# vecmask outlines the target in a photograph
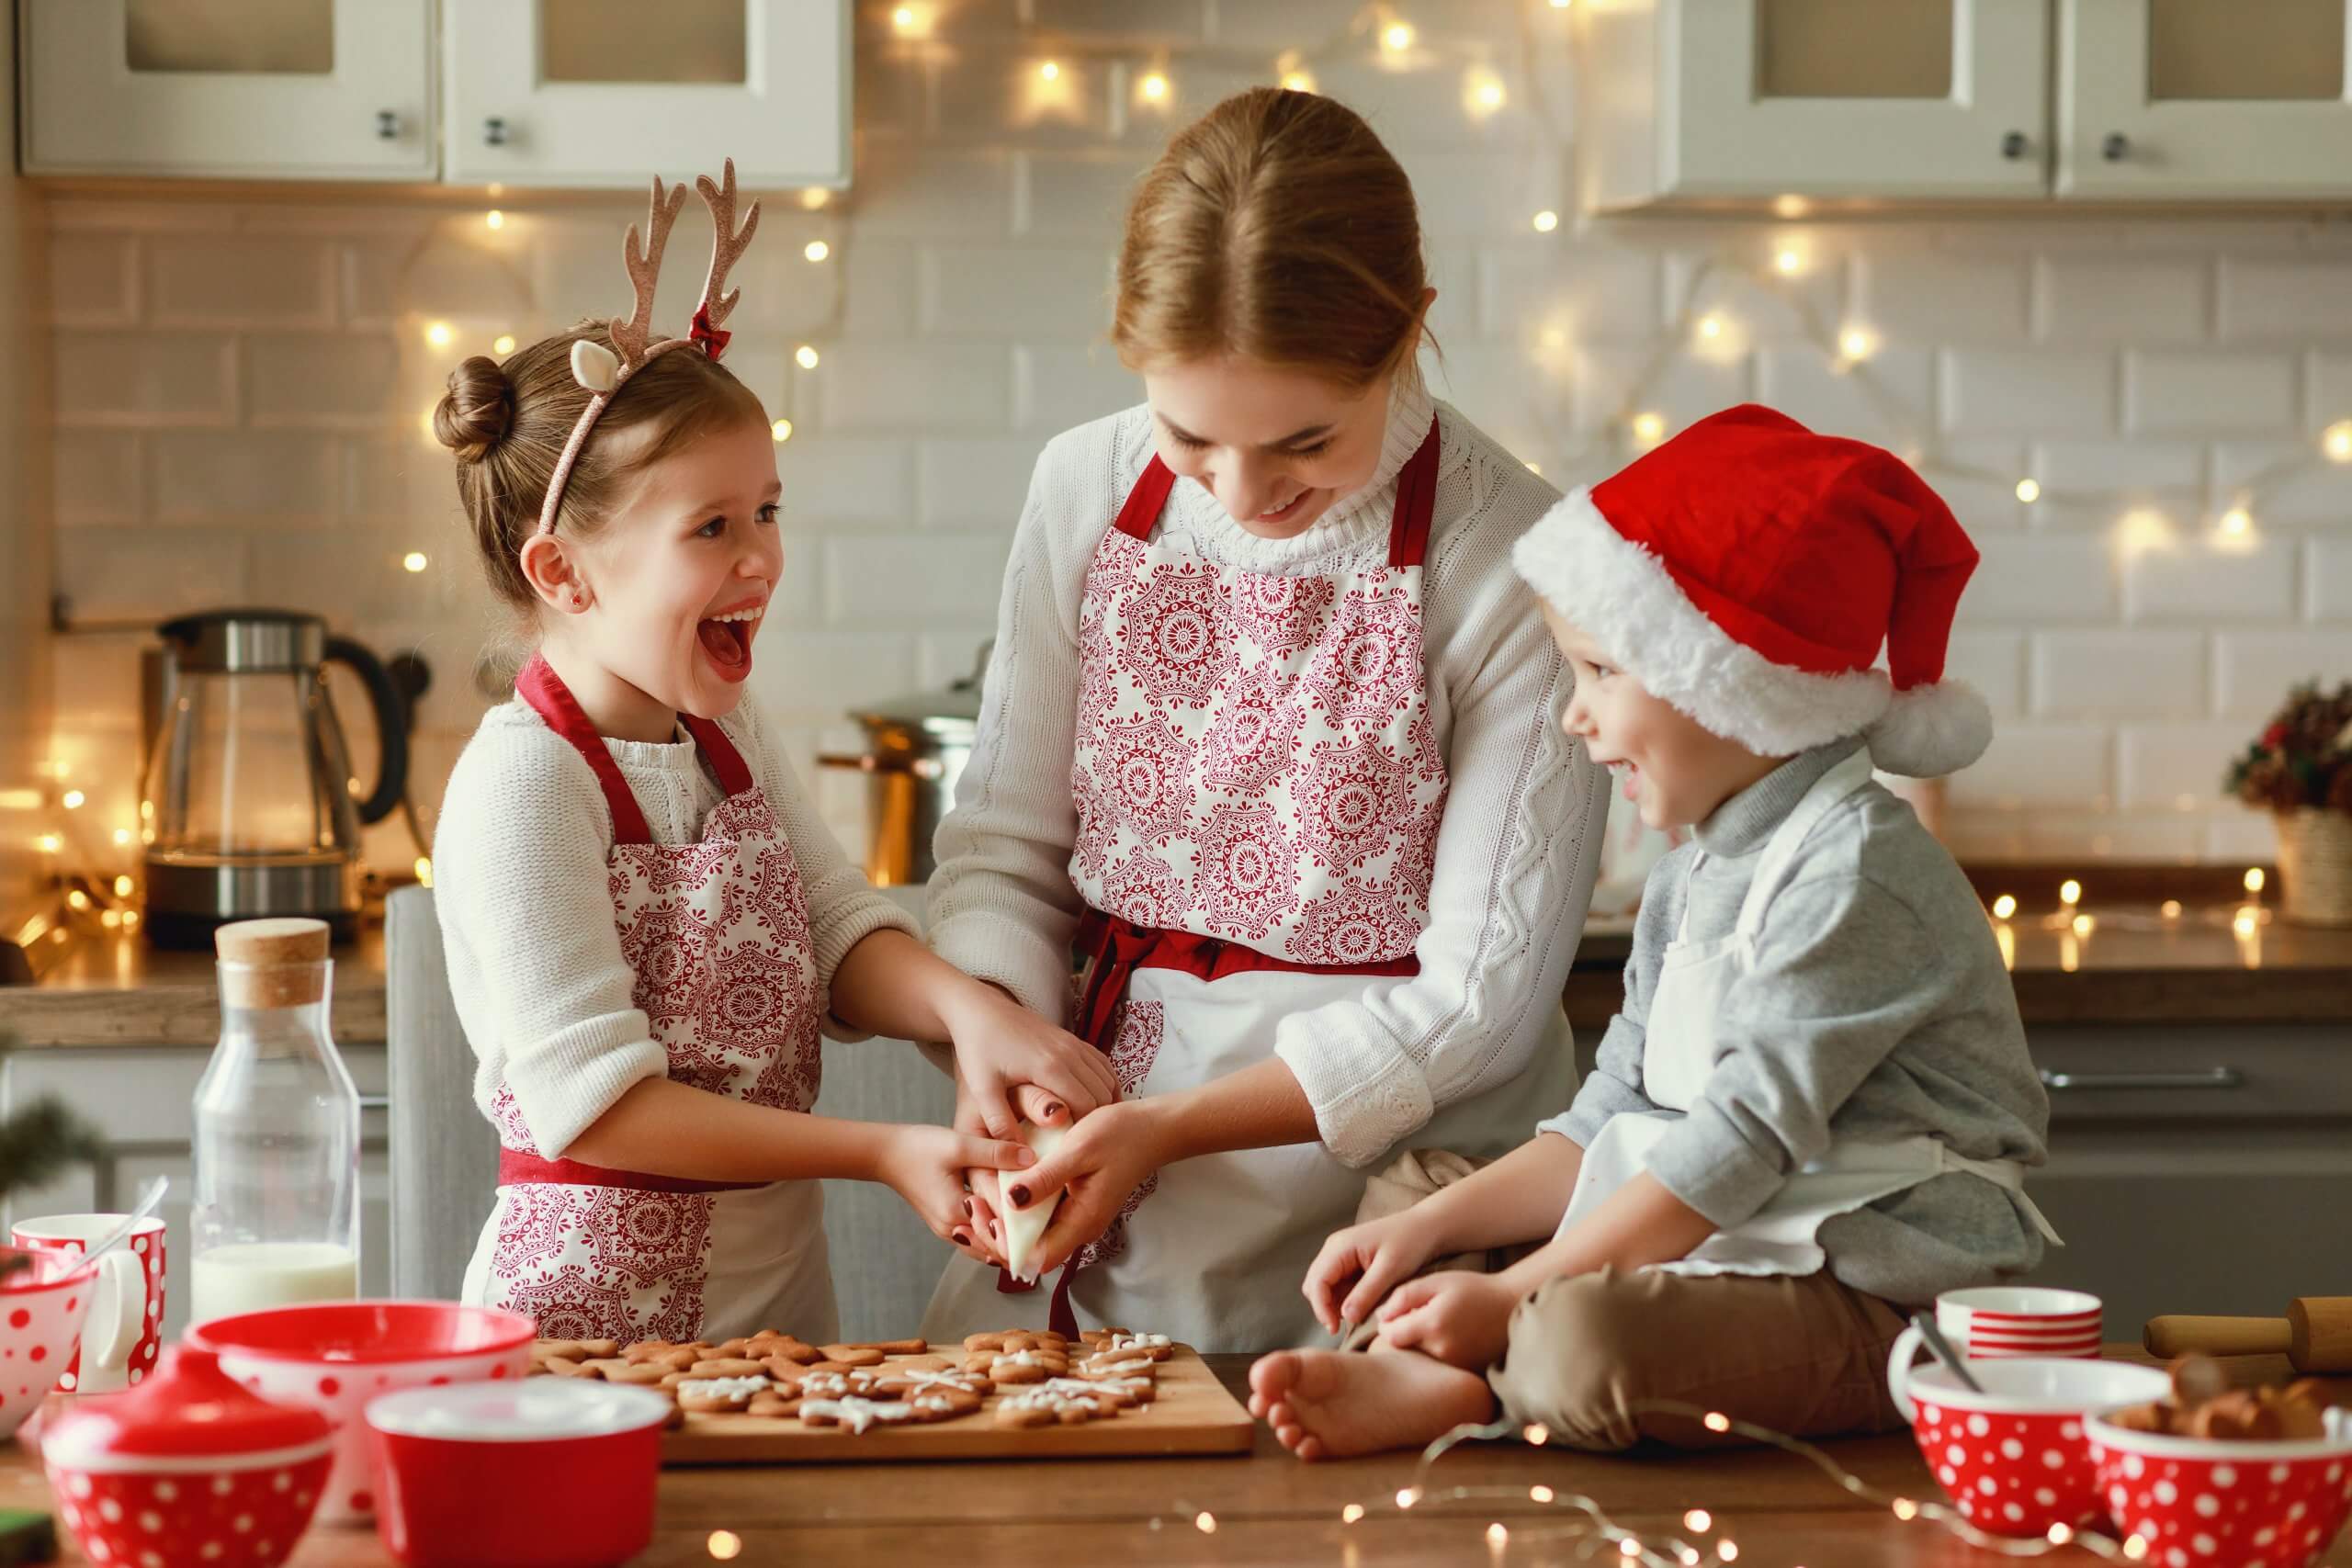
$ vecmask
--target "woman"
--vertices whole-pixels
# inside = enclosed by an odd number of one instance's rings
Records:
[[[1575,1073],[1558,1001],[1595,873],[1607,797],[1600,775],[1553,724],[1566,677],[1508,552],[1557,494],[1491,439],[1427,396],[1415,362],[1430,300],[1410,184],[1359,116],[1315,95],[1261,88],[1227,100],[1174,139],[1133,200],[1120,261],[1114,339],[1149,401],[1057,436],[1041,457],[1013,545],[976,749],[939,835],[931,933],[940,953],[1109,1051],[1125,1099],[1078,1120],[1057,1152],[1005,1183],[1002,1203],[1063,1199],[1036,1256],[1055,1287],[1023,1295],[971,1252],[949,1264],[923,1327],[934,1338],[1011,1325],[1121,1324],[1220,1351],[1299,1344],[1314,1328],[1299,1283],[1327,1233],[1353,1220],[1368,1167],[1407,1139],[1491,1156],[1568,1102]],[[974,1220],[992,1235],[1001,1200],[988,1173],[975,1173]]]

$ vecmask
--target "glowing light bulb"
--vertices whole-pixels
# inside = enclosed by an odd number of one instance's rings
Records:
[[[102,911],[100,918],[102,926],[108,930],[117,930],[120,928],[122,920],[122,912],[112,909]]]
[[[820,363],[820,354],[813,345],[803,344],[797,348],[795,355],[796,363],[802,368],[814,370]]]
[[[1554,1499],[1555,1495],[1552,1487],[1539,1483],[1530,1487],[1529,1495],[1532,1501],[1544,1504],[1550,1504]]]
[[[1358,1503],[1350,1503],[1343,1507],[1341,1514],[1343,1524],[1352,1524],[1358,1522],[1364,1517],[1365,1511],[1363,1506]]]
[[[1419,1498],[1419,1489],[1412,1487],[1399,1489],[1396,1495],[1396,1506],[1400,1510],[1410,1509]]]
[[[1712,1517],[1706,1509],[1695,1508],[1686,1512],[1683,1520],[1685,1528],[1695,1533],[1704,1533],[1712,1528]]]
[[[91,901],[87,894],[79,888],[69,890],[66,898],[68,907],[76,911],[85,911],[91,908]]]
[[[1992,907],[1992,912],[1996,919],[2008,919],[2015,914],[2018,905],[2014,896],[2003,894],[1996,897]]]
[[[2088,936],[2095,929],[2095,918],[2086,914],[2077,914],[2072,920],[2072,929],[2076,936]]]
[[[1559,220],[1557,211],[1547,209],[1536,212],[1532,219],[1533,229],[1539,232],[1548,233],[1556,230]]]
[[[2045,1536],[2053,1546],[2061,1546],[2070,1543],[2074,1538],[2074,1532],[2071,1527],[2063,1522],[2051,1524]]]
[[[820,187],[805,187],[800,194],[800,204],[804,210],[815,211],[824,209],[830,200],[830,192]]]
[[[1038,73],[1043,80],[1051,83],[1058,80],[1061,73],[1061,67],[1057,62],[1049,60],[1041,63],[1038,69]]]
[[[1720,1434],[1729,1431],[1731,1424],[1730,1419],[1724,1415],[1719,1412],[1709,1412],[1702,1416],[1702,1424],[1707,1429]]]
[[[718,1530],[711,1533],[707,1543],[708,1553],[714,1560],[724,1561],[732,1560],[741,1551],[741,1540],[732,1531]]]
[[[1803,270],[1804,259],[1802,254],[1792,247],[1785,247],[1777,252],[1774,260],[1775,270],[1784,276],[1794,276]]]
[[[1725,331],[1725,322],[1719,314],[1711,313],[1700,319],[1695,326],[1701,339],[1711,340],[1720,339]]]
[[[412,551],[405,554],[402,558],[403,569],[412,574],[424,572],[429,563],[427,556],[422,551]]]
[[[2168,920],[2179,919],[2183,911],[2183,907],[2180,901],[2176,899],[2166,899],[2160,907],[2160,912],[2163,918]]]
[[[2246,892],[2253,895],[2260,895],[2266,885],[2266,874],[2263,868],[2256,866],[2248,868],[2244,874],[2243,885]]]
[[[126,828],[119,828],[113,831],[113,841],[117,847],[127,847],[131,840],[132,835],[131,830]]]
[[[1892,1504],[1892,1511],[1898,1519],[1908,1521],[1917,1517],[1918,1511],[1918,1505],[1911,1499],[1898,1496]]]
[[[1662,415],[1654,412],[1644,412],[1634,415],[1631,423],[1632,431],[1636,437],[1645,443],[1655,443],[1664,435],[1665,421]]]
[[[2030,477],[2019,479],[2015,488],[2016,498],[2021,502],[2030,504],[2038,501],[2041,493],[2041,488],[2037,480]]]
[[[429,857],[417,857],[413,863],[413,868],[419,886],[430,888],[433,885],[432,877],[433,872],[432,863]]]
[[[1466,110],[1474,119],[1483,119],[1503,107],[1507,100],[1507,92],[1501,80],[1490,72],[1481,68],[1474,68],[1465,73],[1464,89]]]
[[[793,434],[794,427],[792,422],[787,418],[778,418],[773,422],[770,428],[772,439],[775,443],[781,444],[789,440]]]
[[[2352,461],[2352,421],[2342,421],[2329,426],[2324,434],[2323,444],[2326,456],[2333,460],[2339,462]]]
[[[1307,71],[1295,69],[1283,73],[1280,79],[1280,85],[1286,90],[1306,93],[1317,92],[1317,79]]]
[[[2231,508],[2219,518],[2219,528],[2223,535],[2233,537],[2244,537],[2252,531],[2253,522],[2249,512],[2243,506]]]
[[[1211,1512],[1204,1510],[1197,1514],[1194,1522],[1197,1529],[1203,1534],[1215,1534],[1217,1528],[1217,1522]]]
[[[1867,329],[1856,326],[1846,328],[1839,336],[1839,350],[1848,360],[1857,361],[1869,357],[1875,346],[1875,338]]]
[[[1499,1546],[1508,1541],[1509,1530],[1500,1521],[1490,1523],[1486,1532],[1486,1538],[1491,1545]]]
[[[933,30],[935,15],[933,6],[909,4],[896,6],[890,15],[893,30],[901,38],[921,39],[929,37]]]
[[[1565,10],[1570,8],[1573,0],[1549,0],[1550,7],[1556,10]]]
[[[1170,92],[1170,79],[1162,73],[1155,71],[1147,73],[1139,81],[1137,90],[1140,96],[1148,103],[1163,103],[1169,98]]]
[[[2252,907],[2241,907],[2233,919],[2233,930],[2239,938],[2252,937],[2259,928],[2259,916]]]
[[[56,854],[62,850],[62,840],[60,835],[53,833],[46,833],[39,836],[35,840],[36,847],[44,854]]]
[[[492,231],[498,231],[503,229],[506,221],[505,215],[501,209],[492,209],[486,211],[484,220],[486,227]]]
[[[1622,1556],[1629,1560],[1638,1557],[1642,1551],[1641,1544],[1637,1539],[1631,1537],[1626,1537],[1620,1540],[1619,1548]]]
[[[830,246],[826,241],[820,239],[810,241],[804,248],[804,257],[812,264],[825,261],[830,254]]]
[[[1415,42],[1416,32],[1411,25],[1402,20],[1390,23],[1381,33],[1382,48],[1391,54],[1401,54],[1410,50]]]
[[[2078,880],[2069,878],[2063,883],[2059,892],[2060,901],[2070,908],[2080,902],[2082,886]]]
[[[1532,1446],[1544,1446],[1548,1440],[1548,1428],[1541,1423],[1531,1423],[1522,1429],[1522,1436],[1525,1441]]]
[[[1717,1542],[1717,1554],[1720,1560],[1725,1562],[1735,1562],[1738,1556],[1738,1549],[1736,1542],[1729,1540],[1722,1540]]]
[[[511,355],[515,349],[516,340],[513,334],[502,334],[493,340],[492,346],[494,353],[502,357]]]
[[[61,804],[68,810],[77,809],[85,803],[86,795],[82,790],[76,789],[67,791],[61,798]]]
[[[436,348],[446,348],[454,341],[455,332],[451,324],[444,321],[436,321],[428,324],[425,330],[425,338],[430,345]]]
[[[1810,203],[1805,197],[1793,194],[1783,194],[1775,197],[1772,205],[1775,215],[1784,219],[1795,219],[1804,217],[1810,209]]]
[[[114,880],[112,886],[114,893],[119,897],[129,897],[133,890],[135,885],[132,878],[127,874],[119,874]]]

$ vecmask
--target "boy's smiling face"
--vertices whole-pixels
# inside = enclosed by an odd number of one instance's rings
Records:
[[[1591,760],[1611,769],[1623,795],[1634,804],[1644,824],[1656,829],[1680,828],[1702,822],[1726,800],[1773,770],[1784,759],[1762,756],[1711,732],[1650,692],[1581,629],[1544,603],[1542,615],[1574,674],[1574,690],[1560,719],[1564,733],[1583,742]]]

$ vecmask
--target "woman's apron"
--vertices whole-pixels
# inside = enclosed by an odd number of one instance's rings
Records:
[[[1688,900],[1681,929],[1664,953],[1645,1030],[1643,1091],[1662,1111],[1614,1115],[1586,1150],[1573,1194],[1556,1234],[1565,1234],[1645,1168],[1649,1154],[1698,1100],[1726,1046],[1718,1027],[1724,995],[1753,965],[1756,940],[1770,901],[1784,885],[1804,838],[1827,813],[1871,780],[1868,753],[1857,751],[1818,779],[1767,841],[1731,934],[1704,942],[1687,942]],[[1986,1179],[2016,1196],[2032,1223],[2053,1243],[2059,1239],[2037,1207],[2023,1194],[2023,1168],[2017,1161],[1963,1159],[1939,1137],[1918,1135],[1883,1142],[1837,1137],[1825,1153],[1792,1174],[1758,1213],[1730,1229],[1717,1232],[1683,1258],[1654,1267],[1685,1274],[1809,1275],[1826,1262],[1815,1235],[1822,1224],[1948,1172],[1965,1171]]]
[[[1155,457],[1134,488],[1091,564],[1080,615],[1081,685],[1071,774],[1079,827],[1069,872],[1088,908],[1076,939],[1082,963],[1071,1028],[1106,1052],[1126,1099],[1187,1089],[1267,1060],[1282,1020],[1415,976],[1449,778],[1430,716],[1421,637],[1423,566],[1436,490],[1440,434],[1436,422],[1399,474],[1386,556],[1296,578],[1245,571],[1211,561],[1157,524],[1176,476]],[[1048,1290],[1030,1290],[966,1258],[952,1259],[923,1323],[933,1338],[1012,1326],[1116,1325],[1165,1334],[1207,1351],[1256,1349],[1306,1343],[1317,1330],[1299,1287],[1325,1237],[1351,1222],[1367,1177],[1314,1143],[1194,1156],[1148,1177],[1105,1236],[1084,1248]],[[1516,1078],[1444,1110],[1415,1137],[1487,1156],[1522,1143],[1534,1121],[1572,1098],[1574,1060],[1563,1025],[1558,1043]]]
[[[607,880],[623,953],[636,975],[632,998],[667,1053],[670,1079],[768,1107],[808,1111],[819,1092],[822,997],[797,857],[738,750],[715,723],[687,716],[683,721],[726,796],[707,814],[699,841],[676,848],[658,844],[608,749],[553,670],[536,657],[517,679],[519,694],[586,760],[602,785],[616,827]],[[821,1344],[838,1331],[817,1181],[730,1184],[671,1179],[541,1157],[504,1083],[494,1087],[491,1111],[503,1142],[498,1197],[464,1280],[463,1300],[531,1314],[546,1338],[725,1339],[774,1326]]]

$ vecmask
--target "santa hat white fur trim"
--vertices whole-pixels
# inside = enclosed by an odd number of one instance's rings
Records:
[[[1874,761],[1893,771],[1923,777],[1967,765],[1989,741],[1990,719],[1982,699],[1955,682],[1919,689],[1896,699],[1885,672],[1875,670],[1821,674],[1778,664],[1728,635],[1684,594],[1655,553],[1622,536],[1592,503],[1589,488],[1580,488],[1550,509],[1513,547],[1514,566],[1543,598],[1609,651],[1652,693],[1708,729],[1765,755],[1787,755],[1857,733],[1868,734]]]

